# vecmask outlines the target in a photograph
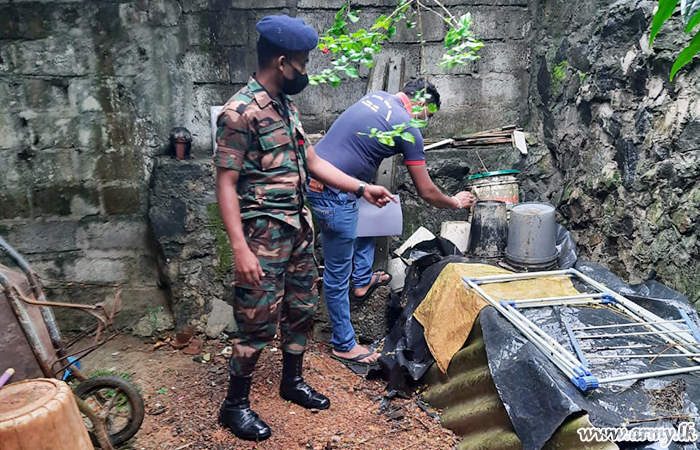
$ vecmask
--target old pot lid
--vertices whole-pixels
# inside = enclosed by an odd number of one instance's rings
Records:
[[[520,170],[511,169],[510,170],[506,170],[494,171],[482,173],[478,173],[467,177],[467,180],[470,180],[482,178],[494,176],[509,175],[516,175],[520,173]]]

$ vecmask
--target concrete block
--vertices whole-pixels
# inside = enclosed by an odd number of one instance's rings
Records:
[[[31,216],[30,203],[27,191],[18,191],[4,190],[0,190],[0,220],[5,219],[9,219],[29,217]]]
[[[21,184],[20,180],[26,176],[25,172],[24,164],[20,162],[19,158],[17,153],[10,151],[0,151],[0,188],[0,192],[7,189],[11,189],[15,190],[20,188]]]
[[[140,153],[133,151],[115,151],[104,154],[97,157],[95,171],[95,179],[101,181],[116,181],[120,180],[133,181],[140,181],[142,178],[142,157]]]
[[[29,6],[21,6],[12,5],[0,7],[0,39],[4,40],[17,39],[25,39],[29,40],[46,38],[48,34],[46,17],[41,8]]]
[[[0,104],[0,112],[12,112],[24,109],[24,105],[22,85],[18,82],[9,80],[0,80],[0,96],[3,100]]]
[[[481,6],[468,9],[472,15],[472,30],[476,38],[483,41],[491,40],[524,39],[532,27],[530,13],[526,8],[512,7],[496,8],[490,7]]]
[[[94,50],[89,41],[74,40],[69,34],[63,35],[52,35],[45,39],[40,40],[20,41],[15,44],[14,52],[14,71],[26,75],[71,76],[84,76],[90,74],[90,55]]]
[[[12,132],[6,132],[0,133],[0,150],[5,149],[17,149],[29,147],[31,145],[29,129],[27,125],[27,121],[22,118],[19,114],[13,113],[0,113],[0,130],[12,130]]]
[[[235,325],[233,310],[232,306],[220,299],[212,299],[212,310],[208,318],[205,333],[211,339],[217,338],[226,328],[230,328],[233,322]]]
[[[68,216],[73,214],[73,207],[81,210],[85,206],[95,208],[99,205],[97,191],[92,187],[79,184],[59,185],[58,184],[41,189],[35,190],[33,194],[33,199],[32,203],[35,215],[60,216]],[[80,211],[76,211],[76,215],[80,215]]]
[[[12,225],[5,234],[6,240],[18,251],[23,254],[45,253],[52,252],[64,252],[77,250],[75,235],[78,225],[76,221],[44,221],[32,220]]]
[[[482,84],[481,78],[477,76],[461,76],[437,75],[431,78],[431,82],[435,85],[441,97],[442,109],[430,121],[432,127],[432,120],[443,120],[438,116],[442,116],[444,112],[449,111],[467,106],[472,106],[481,102]]]
[[[346,0],[297,0],[297,7],[300,9],[311,9],[313,10],[322,9],[339,10],[342,6],[346,4]]]
[[[435,14],[423,11],[422,17],[423,29],[423,34],[422,39],[426,41],[442,41],[447,31],[447,25],[443,19]],[[420,31],[417,25],[411,29],[407,28],[405,22],[401,22],[397,27],[397,31],[391,40],[392,42],[411,43],[417,43],[420,39],[418,35]]]
[[[39,79],[30,78],[22,81],[23,96],[25,106],[34,111],[62,111],[66,109],[69,104],[68,90],[69,86],[69,81],[63,78]]]
[[[33,184],[37,187],[43,188],[59,184],[65,185],[70,184],[75,179],[73,171],[72,154],[71,150],[42,150],[37,152],[34,156],[27,161],[28,173]]]
[[[264,9],[283,8],[287,7],[287,0],[230,0],[230,8],[241,9]]]
[[[157,335],[166,331],[174,329],[174,320],[172,314],[162,307],[153,308],[143,316],[132,329],[132,333],[137,336],[144,337],[148,337]]]
[[[83,282],[90,282],[119,283],[127,280],[127,274],[128,270],[127,265],[130,261],[129,259],[102,259],[83,257],[75,260],[67,264],[65,268],[67,278],[74,281]]]
[[[233,83],[237,83],[244,84],[248,82],[250,77],[257,67],[257,58],[256,53],[248,48],[240,47],[232,47],[228,52],[228,62],[227,60],[228,73],[227,80]]]
[[[106,222],[92,222],[81,224],[76,233],[77,245],[83,249],[113,250],[144,250],[148,248],[148,227],[145,221],[140,219],[126,219],[124,220],[110,220]]]
[[[480,5],[485,5],[490,7],[501,6],[516,6],[525,7],[529,6],[528,0],[479,0],[478,3]],[[445,0],[440,2],[447,6],[465,6],[468,8],[473,8],[472,2],[467,1],[463,0]]]
[[[26,110],[19,113],[20,120],[23,119],[22,124],[26,124],[27,131],[33,138],[33,146],[40,148],[48,148],[52,147],[71,148],[75,146],[77,142],[77,122],[70,112],[59,111],[45,112],[43,113],[30,110]]]
[[[202,52],[211,52],[219,46],[249,46],[249,22],[245,20],[245,15],[241,15],[240,11],[225,10],[223,11],[210,11],[188,14],[184,15],[181,22],[186,31],[186,38],[190,48],[194,48]]]
[[[522,79],[510,73],[493,73],[482,76],[482,93],[481,98],[484,103],[488,104],[492,103],[496,104],[511,105],[515,106],[520,102],[525,100],[527,96],[527,86],[523,84]]]
[[[332,91],[330,110],[333,113],[341,113],[358,101],[365,93],[367,82],[366,80],[358,79],[353,79],[351,80],[345,80],[341,85],[336,88],[329,88],[334,90]]]
[[[195,83],[206,83],[229,82],[229,62],[219,54],[204,53],[202,52],[189,52],[184,55],[183,62],[184,69]]]
[[[107,186],[102,188],[101,192],[105,213],[109,215],[136,214],[141,213],[141,188],[138,186]]]

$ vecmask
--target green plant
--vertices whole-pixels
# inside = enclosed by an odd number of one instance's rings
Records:
[[[220,263],[216,270],[222,275],[226,274],[233,266],[233,254],[224,225],[219,213],[219,208],[218,204],[207,205],[210,225],[215,234],[216,242],[215,250],[219,258]]]
[[[148,311],[148,312],[150,323],[152,330],[156,331],[158,327],[158,316],[157,314],[162,311],[164,310],[163,306],[157,306],[155,307],[150,307]]]
[[[382,143],[391,147],[395,145],[394,139],[399,138],[403,139],[413,144],[415,143],[415,139],[414,135],[407,131],[408,127],[423,128],[428,124],[425,120],[413,118],[410,122],[394,125],[392,131],[381,131],[376,128],[371,128],[369,133],[359,133],[357,134],[369,136],[371,138],[376,138]],[[417,115],[421,113],[424,108],[427,108],[430,113],[435,113],[438,109],[433,103],[428,103],[424,106],[413,105],[412,114]],[[423,103],[428,98],[422,89],[413,96],[413,103]]]
[[[383,14],[377,17],[369,29],[361,28],[353,31],[348,30],[350,26],[359,21],[360,10],[352,10],[349,1],[335,15],[335,23],[319,38],[319,49],[330,58],[330,68],[325,68],[315,75],[309,76],[309,84],[314,85],[329,84],[335,88],[342,83],[343,78],[359,78],[359,66],[374,67],[374,56],[382,50],[382,46],[396,33],[398,24],[403,21],[408,29],[418,28],[421,48],[421,75],[427,78],[425,43],[423,39],[422,11],[428,11],[439,16],[449,27],[444,39],[444,51],[439,65],[445,68],[452,68],[458,65],[464,65],[480,57],[477,53],[485,44],[476,39],[471,31],[472,18],[469,13],[456,17],[438,0],[398,0],[396,8],[388,15]],[[396,124],[391,131],[381,131],[376,128],[362,134],[378,139],[385,145],[393,146],[397,137],[414,143],[414,136],[405,130],[410,127],[421,128],[427,124],[424,120],[415,119],[408,123]],[[418,100],[426,100],[425,94],[421,94]]]
[[[117,376],[127,381],[133,381],[133,375],[128,373],[120,372],[122,373],[117,373],[117,371],[113,369],[98,369],[88,374],[88,378],[94,378],[100,376]]]
[[[567,71],[568,65],[568,61],[563,61],[556,65],[552,68],[551,81],[551,87],[552,93],[556,94],[558,92],[561,85],[567,77],[568,72]]]
[[[681,14],[685,25],[685,34],[692,34],[694,29],[700,22],[700,0],[659,0],[658,8],[653,17],[649,43],[651,47],[662,26],[674,13],[679,2]],[[700,50],[700,31],[694,35],[688,46],[680,52],[671,70],[670,79],[672,81],[678,71],[684,66],[689,63]]]
[[[168,390],[167,388],[163,387],[162,387],[155,391],[155,394],[160,395],[167,395],[169,391]]]

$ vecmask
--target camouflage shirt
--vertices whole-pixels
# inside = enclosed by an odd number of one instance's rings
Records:
[[[240,171],[237,187],[242,219],[246,220],[261,216],[269,216],[284,222],[295,228],[301,228],[301,216],[311,225],[310,213],[304,204],[302,184],[306,177],[306,151],[307,141],[296,106],[285,95],[286,108],[278,99],[273,99],[255,78],[251,77],[246,87],[237,92],[224,106],[218,118],[217,149],[214,158],[215,166]]]

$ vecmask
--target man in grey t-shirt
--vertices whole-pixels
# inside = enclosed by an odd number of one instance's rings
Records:
[[[400,153],[421,198],[432,206],[453,209],[470,207],[473,201],[471,193],[463,191],[452,197],[446,196],[434,185],[427,171],[422,137],[418,129],[411,127],[405,130],[413,135],[415,142],[398,138],[392,147],[360,133],[369,133],[372,128],[384,131],[391,131],[394,125],[410,122],[412,118],[427,120],[432,115],[424,103],[412,99],[417,92],[425,89],[429,102],[440,108],[440,96],[434,85],[419,78],[408,83],[401,92],[394,95],[381,91],[369,93],[348,109],[336,120],[322,140],[315,147],[316,154],[342,171],[367,183],[372,182],[383,159]],[[374,238],[357,238],[357,204],[355,199],[362,196],[363,185],[354,195],[340,192],[311,178],[307,185],[308,199],[319,225],[324,257],[324,292],[333,331],[331,340],[333,357],[342,361],[363,364],[373,364],[380,356],[356,342],[349,311],[349,283],[352,273],[353,297],[366,298],[378,286],[388,283],[390,276],[383,272],[372,273],[374,254]],[[413,106],[421,107],[420,113],[413,114]]]

